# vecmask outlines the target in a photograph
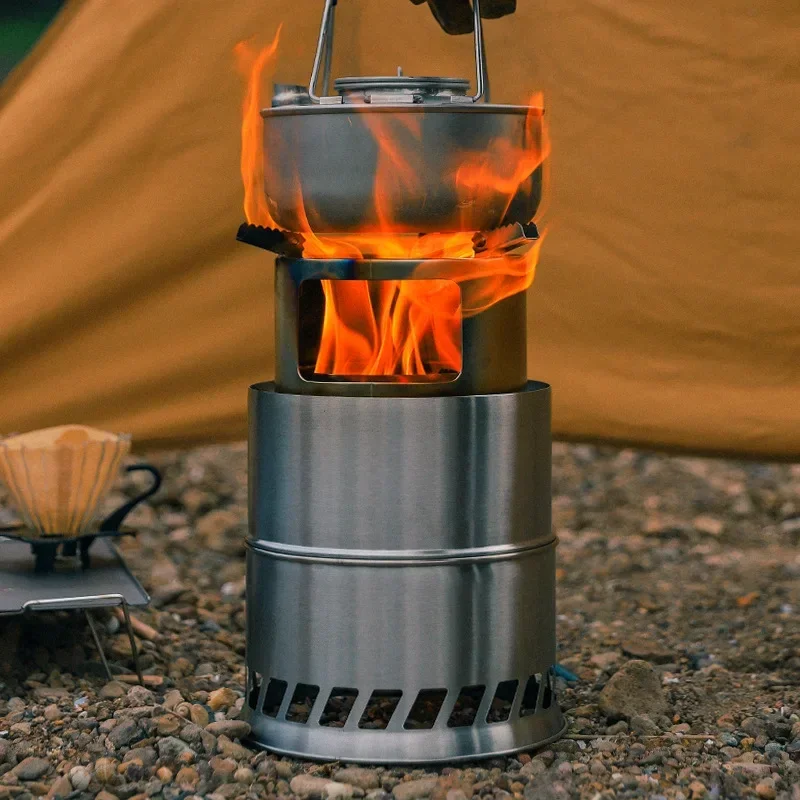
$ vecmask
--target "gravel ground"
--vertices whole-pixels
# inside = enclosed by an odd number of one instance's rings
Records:
[[[152,608],[136,613],[148,688],[133,685],[129,644],[113,614],[97,613],[117,678],[108,683],[82,616],[67,613],[0,620],[0,800],[59,796],[76,800],[172,800],[303,797],[460,800],[480,796],[509,800],[547,798],[772,798],[800,800],[800,467],[667,457],[631,450],[559,445],[554,450],[554,523],[559,536],[559,660],[579,680],[559,683],[559,699],[570,721],[567,737],[541,751],[447,769],[354,769],[343,765],[302,763],[252,751],[239,744],[248,727],[236,718],[243,701],[244,617],[243,613],[246,453],[242,445],[157,455],[152,459],[166,471],[165,488],[131,520],[143,533],[123,545],[130,564],[152,594]],[[0,524],[10,519],[0,496]]]

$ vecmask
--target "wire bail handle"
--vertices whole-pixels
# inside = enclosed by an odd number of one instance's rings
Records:
[[[337,104],[343,102],[343,97],[336,95],[331,96],[331,69],[334,35],[335,9],[339,0],[326,0],[313,64],[308,93],[312,104]],[[481,14],[480,13],[480,0],[472,0],[474,23],[474,48],[476,67],[476,94],[467,96],[451,97],[452,102],[476,103],[480,101],[489,102],[489,83]],[[322,71],[322,94],[318,95],[316,91],[320,78],[320,71]]]

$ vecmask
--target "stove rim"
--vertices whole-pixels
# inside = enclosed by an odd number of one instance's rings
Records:
[[[327,548],[288,544],[247,538],[244,546],[256,554],[279,560],[349,567],[357,566],[372,567],[384,567],[465,566],[534,557],[541,551],[557,547],[559,541],[556,535],[546,542],[531,540],[527,543],[511,545],[494,545],[482,547],[436,550],[382,550]]]
[[[454,404],[469,401],[475,402],[490,398],[511,398],[517,396],[521,393],[542,393],[551,394],[552,390],[551,384],[541,381],[528,379],[524,386],[510,391],[472,394],[392,395],[318,394],[306,393],[302,394],[279,390],[275,381],[261,381],[250,385],[249,391],[256,396],[260,393],[290,398],[304,398],[303,402],[309,403],[324,400],[331,402],[341,402],[350,401],[357,397],[359,400],[391,401],[394,405],[400,401],[435,402],[449,401]],[[351,382],[343,381],[335,385],[362,385],[369,382]]]
[[[540,106],[529,106],[510,104],[473,104],[449,103],[440,105],[436,104],[369,103],[337,103],[328,105],[306,105],[267,107],[260,110],[260,116],[264,119],[279,117],[314,116],[328,114],[383,113],[452,114],[515,114],[525,117],[531,114],[537,117],[543,117],[546,109]]]
[[[246,737],[246,742],[259,750],[299,759],[320,762],[340,761],[346,764],[354,764],[368,766],[424,766],[430,764],[466,763],[487,760],[500,756],[506,756],[538,749],[562,738],[568,729],[568,721],[561,711],[559,705],[555,702],[554,707],[558,712],[553,716],[561,716],[563,722],[558,732],[536,742],[499,750],[488,750],[475,754],[470,754],[434,757],[429,760],[421,760],[413,758],[389,758],[373,759],[348,756],[334,759],[324,754],[313,754],[296,750],[266,745],[251,736]],[[404,731],[398,735],[410,735],[417,736],[431,731]],[[334,728],[337,737],[349,733]],[[385,731],[380,731],[380,735],[387,735]]]

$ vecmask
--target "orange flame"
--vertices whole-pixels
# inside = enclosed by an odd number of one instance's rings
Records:
[[[325,306],[320,345],[315,368],[317,374],[345,377],[434,376],[461,371],[461,319],[474,315],[532,285],[543,236],[522,254],[475,255],[472,230],[421,235],[404,233],[395,222],[394,204],[420,191],[415,142],[420,138],[419,122],[408,116],[403,141],[391,135],[382,115],[360,114],[379,145],[373,200],[380,231],[337,235],[315,233],[306,215],[303,188],[298,178],[294,183],[305,258],[338,259],[411,259],[421,261],[409,280],[322,280]],[[516,194],[546,161],[551,149],[542,118],[542,96],[536,93],[529,101],[525,124],[525,148],[498,137],[484,151],[457,153],[456,188],[465,204],[506,197],[506,212]],[[241,171],[245,192],[245,214],[249,223],[277,228],[264,194],[263,120],[260,115],[263,71],[274,63],[281,29],[271,44],[257,53],[245,42],[236,47],[236,58],[248,81],[243,106]],[[541,143],[536,135],[541,124]]]
[[[264,69],[273,66],[278,49],[282,24],[280,24],[272,42],[256,53],[250,42],[244,41],[237,44],[234,50],[238,70],[246,80],[246,88],[242,105],[241,151],[240,167],[244,190],[244,211],[248,222],[266,227],[277,227],[267,205],[264,188],[263,123],[260,113],[262,106],[261,93]]]
[[[461,300],[458,285],[448,280],[323,280],[322,284],[326,302],[321,343],[315,369],[316,374],[344,376],[419,376],[446,373],[458,374],[461,370],[460,326],[461,322]]]
[[[456,172],[456,185],[461,192],[471,197],[505,195],[506,203],[503,214],[509,210],[510,204],[517,193],[532,177],[534,173],[546,160],[550,153],[550,144],[546,126],[542,125],[541,145],[535,147],[537,128],[542,121],[543,97],[541,93],[536,93],[530,98],[525,123],[525,141],[531,144],[522,149],[506,139],[496,137],[485,151],[467,154]]]

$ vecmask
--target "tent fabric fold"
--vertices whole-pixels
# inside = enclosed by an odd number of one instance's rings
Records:
[[[688,5],[669,0],[520,0],[516,16],[485,23],[493,102],[523,102],[534,90],[544,90],[553,148],[547,237],[531,294],[528,336],[529,374],[553,385],[554,434],[563,438],[772,459],[800,457],[800,72],[796,57],[800,12],[784,4],[720,0]],[[234,241],[243,213],[239,158],[242,81],[235,68],[234,45],[246,38],[265,45],[284,24],[274,76],[282,82],[307,83],[323,3],[274,0],[154,2],[71,0],[33,51],[0,90],[0,434],[72,422],[133,433],[135,447],[165,447],[245,437],[247,385],[273,375],[272,256]],[[470,37],[446,37],[422,7],[403,0],[342,0],[337,21],[335,74],[428,74],[472,76]]]

